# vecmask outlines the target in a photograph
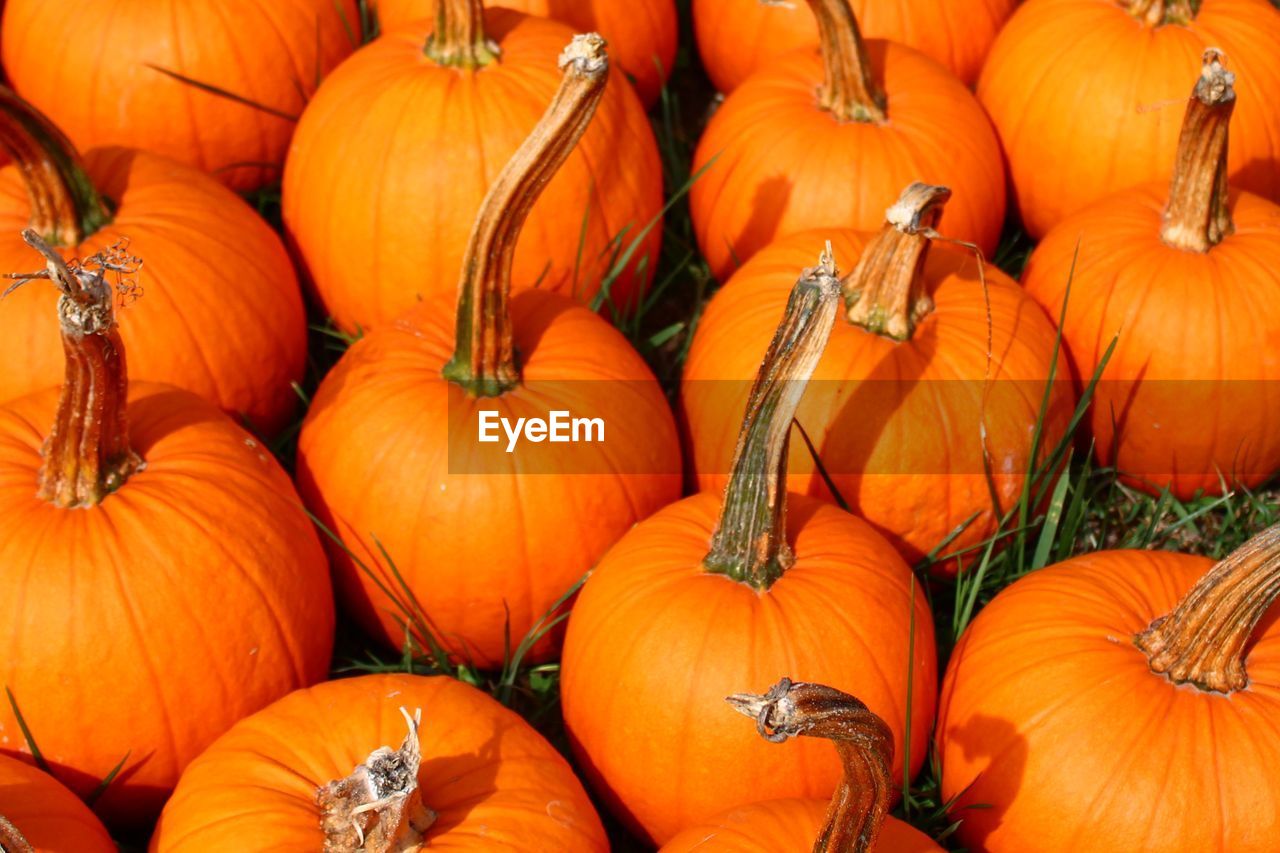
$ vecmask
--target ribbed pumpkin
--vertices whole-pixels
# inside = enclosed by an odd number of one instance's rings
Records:
[[[509,651],[633,524],[679,496],[679,450],[673,417],[653,374],[618,331],[597,315],[558,294],[528,289],[511,298],[513,249],[539,190],[571,152],[604,92],[608,65],[598,36],[576,37],[564,55],[565,79],[545,117],[497,180],[475,224],[454,302],[440,296],[395,323],[366,336],[348,351],[321,385],[302,429],[298,460],[300,488],[310,504],[374,574],[372,578],[338,547],[333,555],[343,599],[368,630],[398,649],[405,643],[405,626],[388,589],[430,627],[448,650],[485,667],[501,666]],[[495,444],[478,442],[481,418],[543,418],[558,410],[604,421],[596,442],[511,445],[494,423]],[[544,637],[531,652],[533,659],[547,659],[559,645],[559,632]]]
[[[25,238],[46,258],[48,276],[62,293],[56,311],[68,364],[63,387],[21,398],[0,408],[0,636],[6,637],[0,682],[11,690],[32,737],[57,778],[83,796],[123,761],[119,774],[96,805],[113,826],[137,826],[153,819],[184,766],[237,719],[326,674],[333,637],[333,605],[324,553],[287,477],[267,451],[211,404],[171,386],[126,382],[123,346],[112,319],[113,269],[136,270],[136,262],[115,251],[69,266],[32,231]],[[7,754],[25,753],[28,743],[8,702],[0,705],[0,744]],[[38,280],[24,288],[50,287]]]
[[[498,173],[530,132],[559,84],[556,57],[573,33],[564,24],[503,9],[483,13],[481,0],[446,0],[438,34],[429,21],[415,22],[386,34],[361,50],[326,81],[301,120],[287,164],[284,185],[284,217],[326,310],[345,330],[370,329],[389,323],[421,301],[452,292],[473,221]],[[589,131],[535,206],[513,264],[517,284],[591,300],[615,259],[662,211],[662,176],[657,147],[641,104],[623,79],[611,82]],[[660,251],[661,223],[650,230],[610,294],[616,306],[630,306],[641,286],[640,261],[651,271]]]
[[[153,853],[223,851],[389,851],[506,849],[560,851],[607,851],[608,844],[596,813],[566,761],[527,722],[478,690],[449,678],[394,674],[338,680],[297,691],[236,725],[190,765],[162,815],[151,843]],[[377,809],[370,808],[369,787],[387,796]],[[356,827],[364,832],[365,844],[356,846]],[[404,740],[400,749],[378,748]],[[420,724],[408,711],[421,711]],[[410,721],[408,739],[404,735],[406,716]]]
[[[1204,49],[1215,46],[1228,55],[1241,76],[1242,103],[1233,128],[1233,149],[1228,167],[1232,183],[1280,202],[1280,116],[1271,97],[1280,87],[1280,12],[1267,0],[1029,0],[1020,7],[997,38],[978,84],[977,95],[995,123],[1008,160],[1017,202],[1026,228],[1037,240],[1072,213],[1119,190],[1146,182],[1168,179],[1179,134],[1180,108],[1187,80],[1194,76]]]
[[[1228,121],[1234,148],[1235,133],[1233,77],[1216,51],[1209,51],[1187,108],[1172,184],[1144,184],[1093,205],[1056,227],[1032,255],[1025,274],[1027,292],[1048,307],[1062,304],[1069,278],[1071,295],[1062,333],[1078,377],[1085,381],[1096,372],[1112,339],[1119,336],[1096,393],[1091,419],[1097,452],[1104,464],[1119,467],[1129,481],[1153,490],[1167,487],[1184,500],[1200,489],[1215,493],[1241,485],[1256,487],[1280,469],[1280,389],[1280,369],[1280,206],[1226,186]]]
[[[251,190],[278,179],[295,121],[322,78],[352,51],[360,36],[356,0],[192,0],[159,5],[153,0],[60,0],[6,0],[1,28],[5,71],[17,90],[60,125],[79,147],[121,146],[155,152],[211,173],[236,190]]]
[[[866,36],[886,39],[912,47],[946,67],[967,85],[974,82],[1001,26],[1015,8],[1019,0],[852,0],[851,5]],[[802,2],[768,3],[761,0],[694,0],[692,11],[699,52],[706,69],[719,90],[728,94],[756,71],[794,49],[818,44],[817,22]]]
[[[306,318],[297,279],[280,239],[242,199],[197,170],[155,155],[118,148],[96,148],[82,161],[71,143],[41,115],[7,89],[0,87],[0,147],[11,151],[15,162],[0,169],[0,270],[19,270],[30,264],[31,252],[17,235],[29,225],[71,257],[87,257],[123,239],[148,263],[142,286],[145,296],[120,310],[120,333],[135,362],[134,378],[173,384],[202,396],[267,435],[275,434],[292,420],[296,397],[289,385],[302,377],[306,356]],[[0,306],[0,402],[56,385],[63,375],[62,347],[53,317],[57,295],[49,288],[25,287],[8,294]]]
[[[917,561],[972,516],[972,522],[950,547],[951,551],[979,542],[993,532],[997,518],[985,469],[983,431],[996,493],[1004,510],[1013,505],[1024,486],[1034,433],[1054,357],[1055,331],[1042,310],[1007,276],[988,266],[985,293],[973,254],[957,246],[935,244],[933,226],[949,194],[945,188],[914,184],[904,191],[879,236],[844,230],[810,232],[782,240],[759,253],[718,292],[701,319],[686,363],[681,398],[697,480],[704,490],[723,487],[737,440],[723,413],[743,405],[756,365],[751,353],[763,347],[786,304],[789,273],[822,238],[829,238],[838,258],[861,261],[844,285],[848,322],[838,322],[798,416],[848,507],[888,537],[910,562]],[[1060,440],[1073,406],[1069,369],[1060,358],[1041,443],[1044,452]],[[830,498],[830,493],[804,442],[791,446],[791,489]]]
[[[79,853],[116,853],[116,846],[99,820],[82,801],[45,772],[13,758],[0,756],[0,848],[11,853],[56,853],[60,851]]]
[[[674,65],[677,44],[678,18],[674,0],[493,0],[490,6],[512,9],[531,15],[544,16],[564,22],[578,32],[599,32],[608,40],[610,52],[616,64],[631,79],[644,104],[653,105]],[[431,18],[434,14],[439,0],[374,0],[381,27],[394,30],[410,20]]]
[[[809,0],[823,31],[820,49],[793,52],[757,72],[727,98],[713,117],[695,152],[694,171],[705,170],[691,188],[690,205],[697,240],[714,274],[722,280],[773,239],[817,227],[878,228],[886,202],[913,179],[952,187],[958,197],[938,226],[943,234],[977,243],[989,255],[994,249],[1004,221],[1005,181],[999,144],[983,109],[960,81],[927,57],[897,43],[861,38],[848,0]]]
[[[1280,528],[1270,528],[1221,562],[1171,552],[1113,551],[1078,557],[1027,576],[1000,593],[974,620],[953,654],[944,685],[937,737],[943,768],[942,799],[958,798],[951,816],[963,819],[956,838],[965,848],[992,851],[1098,851],[1173,850],[1254,853],[1274,851],[1280,832],[1280,792],[1275,779],[1280,750],[1280,624],[1269,611],[1280,585]]]
[[[808,680],[847,685],[888,721],[896,747],[894,778],[902,778],[904,762],[915,772],[923,762],[934,704],[936,665],[932,617],[922,591],[892,546],[858,518],[812,498],[785,494],[786,448],[796,407],[833,324],[841,293],[829,255],[800,278],[753,387],[729,486],[722,497],[707,491],[672,505],[635,527],[602,559],[585,586],[571,615],[562,662],[562,697],[567,731],[579,766],[602,800],[627,826],[659,845],[690,824],[708,820],[729,808],[760,799],[831,796],[843,769],[825,743],[799,743],[794,750],[776,750],[746,730],[721,725],[724,697],[743,684],[767,682],[786,669]]]

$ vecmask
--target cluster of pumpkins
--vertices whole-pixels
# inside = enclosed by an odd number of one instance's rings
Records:
[[[1259,485],[1280,468],[1275,342],[1280,324],[1280,113],[1263,95],[1280,87],[1280,13],[1266,0],[808,0],[693,0],[702,63],[725,96],[696,147],[689,203],[699,248],[721,286],[692,336],[676,413],[644,360],[603,314],[633,312],[653,280],[665,204],[661,160],[648,117],[677,51],[673,0],[336,0],[175,3],[166,22],[142,0],[76,9],[45,0],[7,0],[0,29],[9,88],[0,88],[0,270],[10,276],[0,310],[0,684],[0,846],[5,850],[113,850],[106,828],[151,831],[152,850],[404,850],[432,847],[605,850],[609,843],[583,783],[633,834],[667,850],[936,850],[932,840],[885,815],[934,744],[959,842],[981,850],[1272,850],[1280,840],[1280,627],[1266,615],[1280,588],[1280,529],[1265,530],[1221,563],[1176,553],[1101,552],[1033,573],[996,596],[959,640],[940,687],[931,607],[910,565],[951,543],[932,571],[954,577],[1074,426],[1082,393],[1095,454],[1137,487],[1184,496]],[[475,689],[443,676],[373,675],[329,681],[336,603],[388,650],[438,650],[482,669],[502,668],[523,636],[525,662],[560,661],[564,721],[578,772],[524,720]],[[289,432],[308,355],[300,270],[324,314],[355,340],[309,400],[291,480],[269,448]],[[566,409],[601,421],[607,441],[490,451],[473,442],[483,413],[530,419]],[[988,264],[1006,219],[1006,178],[1035,247],[1020,284]],[[280,179],[286,243],[240,195]],[[357,47],[371,13],[382,35]]]

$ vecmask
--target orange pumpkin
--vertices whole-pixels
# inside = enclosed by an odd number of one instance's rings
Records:
[[[643,102],[648,105],[655,103],[673,67],[677,43],[678,17],[674,0],[494,0],[490,5],[562,21],[579,32],[598,31],[608,40],[611,54],[619,67],[632,81]],[[375,0],[375,6],[381,26],[385,29],[394,29],[411,20],[433,18],[438,0]]]
[[[46,773],[16,759],[0,756],[0,848],[13,853],[53,853],[57,851],[75,851],[79,853],[116,853],[117,847],[99,820],[82,801]]]
[[[280,239],[245,202],[210,178],[190,168],[151,154],[118,148],[93,149],[83,162],[64,136],[28,104],[0,86],[0,146],[12,151],[15,162],[0,169],[0,270],[18,270],[29,264],[30,252],[18,235],[28,225],[71,257],[88,257],[124,239],[147,263],[142,297],[120,310],[120,335],[136,361],[135,378],[173,384],[202,396],[268,436],[277,433],[293,419],[296,397],[290,384],[302,378],[306,357],[306,317],[297,279]],[[0,305],[0,402],[57,385],[63,374],[62,347],[56,327],[47,320],[55,311],[56,294],[49,288],[24,287],[10,293]]]
[[[1000,593],[976,618],[955,649],[945,680],[937,737],[943,767],[942,798],[958,798],[950,813],[961,822],[956,838],[966,848],[993,851],[1073,851],[1085,848],[1100,853],[1155,849],[1261,853],[1274,850],[1280,827],[1280,790],[1274,782],[1280,744],[1270,733],[1280,728],[1280,622],[1266,615],[1280,587],[1280,528],[1272,527],[1221,562],[1169,552],[1113,551],[1078,557],[1024,577]]]
[[[251,190],[277,180],[297,117],[322,78],[350,54],[360,37],[356,0],[226,0],[222,2],[182,2],[159,8],[152,0],[120,0],[105,5],[97,0],[70,0],[53,4],[40,0],[7,0],[1,28],[5,70],[17,91],[56,121],[81,149],[115,145],[155,152],[210,173],[235,190]],[[56,44],[56,60],[48,51]]]
[[[450,678],[391,674],[337,680],[295,692],[236,725],[190,765],[164,811],[151,842],[152,853],[251,849],[272,850],[417,850],[420,842],[432,850],[496,849],[606,851],[609,843],[586,794],[565,760],[521,718],[481,692]],[[345,821],[334,820],[319,804],[334,805],[332,780],[383,783],[390,796],[373,823],[371,808],[354,815],[368,835],[364,846],[353,846],[342,833],[353,833],[349,805]],[[399,751],[374,748],[403,739],[405,708],[421,710],[421,723],[410,722],[410,734]],[[392,846],[386,834],[390,819],[420,815],[401,823],[403,847]]]
[[[1280,202],[1280,112],[1273,108],[1272,94],[1280,88],[1280,12],[1267,0],[1029,0],[1017,10],[995,42],[976,90],[1002,140],[1022,221],[1033,238],[1040,239],[1072,213],[1119,190],[1145,182],[1168,180],[1179,133],[1179,109],[1187,81],[1195,74],[1203,51],[1212,45],[1229,55],[1241,76],[1242,103],[1233,128],[1233,148],[1228,166],[1233,184]]]
[[[723,697],[742,683],[759,683],[786,668],[809,680],[850,685],[888,722],[896,748],[894,778],[902,778],[904,763],[914,773],[923,762],[934,704],[936,665],[932,617],[909,569],[888,543],[861,520],[831,505],[785,491],[786,448],[794,412],[833,324],[841,295],[830,256],[826,256],[798,282],[751,392],[732,476],[724,497],[705,492],[669,506],[631,530],[606,554],[587,582],[571,615],[562,662],[562,697],[566,727],[579,766],[603,802],[630,828],[657,844],[666,842],[685,826],[704,821],[729,808],[759,799],[830,796],[841,778],[841,763],[820,743],[800,743],[791,751],[773,749],[746,731],[720,726]]]
[[[498,8],[484,14],[479,0],[447,0],[438,36],[428,20],[405,25],[364,48],[326,81],[301,120],[286,167],[283,216],[326,310],[344,330],[371,329],[386,324],[424,300],[451,293],[473,222],[498,173],[533,128],[560,80],[554,59],[573,33],[563,24]],[[535,287],[589,301],[597,294],[618,249],[624,249],[661,214],[662,176],[657,149],[644,110],[625,81],[615,80],[606,92],[590,131],[535,206],[514,260],[514,277],[521,287]],[[614,283],[610,298],[620,307],[631,305],[642,288],[640,261],[650,270],[660,254],[661,224],[657,223],[644,237],[629,266]]]
[[[1017,0],[853,0],[850,4],[866,35],[908,45],[945,66],[966,84],[973,84],[1003,23],[1015,9]],[[801,2],[769,3],[758,0],[694,0],[692,10],[697,43],[704,67],[719,90],[728,94],[758,70],[793,50],[818,44],[818,28],[814,17]]]
[[[933,245],[933,224],[949,195],[944,188],[915,184],[905,190],[879,236],[841,230],[794,235],[760,252],[719,291],[702,316],[686,362],[680,397],[698,482],[703,489],[719,489],[725,482],[736,439],[722,412],[743,405],[755,367],[752,353],[763,347],[786,304],[788,275],[818,240],[828,236],[839,258],[862,258],[844,287],[851,306],[847,322],[838,323],[797,417],[820,455],[828,475],[850,508],[889,538],[910,563],[921,559],[967,520],[971,522],[949,548],[955,550],[980,542],[993,533],[1000,513],[993,505],[984,445],[1001,509],[1012,507],[1024,488],[1035,430],[1051,369],[1057,370],[1040,447],[1047,452],[1061,439],[1074,404],[1066,360],[1054,364],[1055,330],[1046,315],[1007,275],[988,267],[984,289],[973,253],[950,245]],[[791,489],[829,498],[830,492],[805,443],[796,442],[791,449]],[[954,561],[941,567],[954,572]]]
[[[320,386],[302,429],[298,459],[300,488],[310,504],[345,543],[332,554],[343,599],[369,631],[399,649],[406,641],[405,610],[449,651],[485,667],[501,666],[511,649],[630,526],[679,496],[680,464],[674,419],[653,374],[619,332],[597,315],[558,294],[528,289],[511,298],[513,249],[539,190],[568,156],[604,93],[607,64],[599,36],[576,37],[565,55],[565,81],[545,117],[497,180],[475,224],[454,305],[439,296],[400,320],[363,338],[349,350]],[[517,449],[498,429],[497,418],[547,420],[557,411],[603,421],[599,433],[580,443],[526,443]],[[533,660],[551,657],[559,644],[559,632],[546,635],[531,652]],[[492,419],[493,444],[477,441],[485,419]],[[351,549],[370,571],[363,571],[345,549]],[[421,632],[409,634],[424,649]]]
[[[326,674],[333,637],[332,599],[323,551],[286,474],[250,435],[202,399],[170,386],[126,382],[123,345],[113,323],[111,270],[136,271],[136,262],[114,251],[68,265],[30,229],[25,238],[45,256],[48,272],[29,276],[51,278],[62,293],[57,310],[68,365],[64,387],[22,398],[0,408],[0,632],[7,645],[0,672],[54,776],[83,796],[119,764],[121,770],[96,806],[114,826],[135,827],[153,819],[184,766],[237,719]],[[12,755],[29,749],[14,712],[0,704],[0,750]]]
[[[819,50],[798,51],[764,68],[735,90],[715,113],[695,152],[694,172],[705,169],[690,190],[690,206],[697,240],[714,274],[722,280],[773,239],[816,227],[875,229],[881,223],[885,202],[913,179],[952,187],[958,197],[938,225],[943,234],[977,243],[988,255],[994,250],[1004,222],[1005,182],[999,143],[981,107],[960,81],[926,57],[895,42],[862,39],[847,0],[808,0],[821,22],[822,40]]]
[[[1119,336],[1096,391],[1091,420],[1096,449],[1102,462],[1124,472],[1128,481],[1154,491],[1166,487],[1185,500],[1196,492],[1258,486],[1280,469],[1280,437],[1273,428],[1280,416],[1280,353],[1274,345],[1280,338],[1280,206],[1226,186],[1228,122],[1235,140],[1233,75],[1223,68],[1221,54],[1210,50],[1188,107],[1171,185],[1147,184],[1110,197],[1065,220],[1035,249],[1024,276],[1027,292],[1048,307],[1062,305],[1070,279],[1070,298],[1062,327],[1064,341],[1080,380],[1095,375],[1114,337]]]

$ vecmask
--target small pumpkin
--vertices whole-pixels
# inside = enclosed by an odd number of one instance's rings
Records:
[[[47,271],[25,277],[50,279],[61,293],[56,311],[67,361],[65,384],[0,406],[0,630],[8,649],[0,664],[0,682],[10,690],[33,739],[56,777],[84,797],[115,768],[120,771],[95,806],[114,827],[136,828],[154,819],[184,765],[239,718],[326,674],[333,640],[333,605],[324,553],[288,478],[264,447],[207,401],[172,386],[127,382],[123,342],[114,324],[112,275],[137,273],[137,261],[113,250],[80,262],[68,262],[29,229],[24,238],[43,255]],[[11,755],[29,752],[27,737],[9,703],[0,704],[0,751]]]
[[[686,826],[708,820],[731,807],[762,799],[830,796],[841,778],[842,766],[822,743],[801,743],[791,752],[771,748],[748,732],[720,725],[721,702],[736,685],[762,681],[786,667],[809,680],[851,685],[889,724],[895,745],[894,778],[902,778],[904,763],[913,774],[923,762],[934,702],[936,663],[932,617],[910,571],[890,545],[859,518],[818,500],[786,493],[786,449],[796,408],[834,322],[840,300],[839,282],[828,254],[797,283],[753,386],[728,487],[722,495],[704,492],[667,507],[631,530],[605,555],[585,585],[571,615],[562,662],[562,699],[567,733],[581,769],[603,803],[632,830],[660,845]]]
[[[117,848],[100,821],[84,803],[47,773],[16,759],[0,755],[0,848],[10,853],[53,853],[57,851],[75,851],[79,853],[116,853]]]
[[[573,33],[565,24],[504,9],[485,11],[480,0],[445,0],[438,27],[426,20],[392,30],[361,50],[325,81],[303,116],[289,156],[283,186],[283,218],[325,309],[343,330],[367,330],[387,324],[422,301],[451,293],[474,220],[501,170],[533,128],[560,81],[555,59]],[[619,253],[644,233],[632,260],[613,284],[609,296],[619,310],[632,306],[660,252],[663,172],[645,111],[625,81],[615,80],[605,93],[591,128],[530,213],[522,244],[515,249],[514,276],[519,286],[555,292],[591,302]]]
[[[1168,179],[1179,134],[1179,102],[1205,48],[1216,47],[1232,58],[1241,77],[1242,104],[1233,127],[1233,148],[1228,166],[1232,184],[1280,202],[1280,112],[1273,108],[1271,95],[1280,87],[1280,13],[1269,0],[1029,0],[1020,6],[994,43],[977,87],[978,97],[992,118],[1003,144],[1022,221],[1033,238],[1040,239],[1072,213],[1129,186]]]
[[[1031,256],[1023,280],[1028,293],[1047,307],[1068,303],[1061,328],[1065,345],[1082,382],[1097,373],[1114,338],[1115,344],[1098,385],[1090,419],[1096,450],[1103,464],[1119,468],[1128,482],[1156,492],[1166,487],[1183,500],[1198,492],[1258,486],[1280,469],[1280,437],[1272,426],[1280,419],[1280,354],[1273,345],[1280,337],[1280,205],[1228,186],[1228,123],[1235,146],[1235,80],[1220,52],[1209,50],[1188,104],[1171,184],[1145,184],[1112,196],[1066,219],[1046,237]]]
[[[1280,726],[1280,622],[1267,616],[1280,585],[1280,526],[1264,531],[1223,561],[1163,551],[1103,551],[1028,574],[1000,593],[974,620],[955,650],[945,679],[937,737],[943,769],[942,797],[960,823],[956,839],[966,848],[993,851],[1092,851],[1183,850],[1259,853],[1274,850],[1280,823],[1280,791],[1274,782],[1280,744],[1271,734]]]
[[[985,113],[963,83],[928,58],[895,42],[862,38],[848,0],[809,0],[822,34],[820,49],[794,52],[760,70],[734,91],[715,113],[697,147],[693,167],[699,176],[690,189],[690,207],[697,241],[714,274],[722,280],[772,240],[815,227],[874,229],[881,223],[885,202],[913,179],[952,187],[957,197],[938,226],[943,234],[976,243],[990,256],[1004,224],[1005,182],[999,143]]]
[[[322,78],[351,53],[360,38],[356,0],[232,0],[225,2],[180,2],[159,9],[152,0],[121,0],[107,4],[91,0],[69,0],[53,4],[40,0],[7,0],[1,27],[5,71],[16,90],[55,121],[82,150],[113,145],[154,152],[210,173],[235,190],[246,191],[277,181],[296,119]]]

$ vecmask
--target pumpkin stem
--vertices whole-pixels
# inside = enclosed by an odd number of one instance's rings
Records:
[[[1230,693],[1247,688],[1248,678],[1245,666],[1245,650],[1255,627],[1280,594],[1280,524],[1257,535],[1212,568],[1170,613],[1157,619],[1133,641],[1147,655],[1151,669],[1180,685],[1188,684],[1207,692]]]
[[[873,849],[889,808],[891,793],[891,767],[894,750],[892,732],[884,721],[853,696],[823,685],[793,682],[784,678],[764,695],[740,694],[728,697],[727,701],[739,712],[755,719],[759,735],[772,742],[780,743],[794,736],[822,737],[833,741],[844,768],[844,775],[833,797],[824,826],[813,847],[814,853],[863,853]]]
[[[857,22],[848,0],[808,0],[818,24],[820,45],[825,69],[825,80],[819,92],[819,105],[840,120],[879,123],[886,120],[886,97],[872,78],[871,67]]]
[[[1202,69],[1188,104],[1181,131],[1168,203],[1165,209],[1161,234],[1163,241],[1174,248],[1201,253],[1207,252],[1235,230],[1230,213],[1227,163],[1229,122],[1235,105],[1234,75],[1223,67],[1224,55],[1211,47],[1204,52]]]
[[[474,70],[485,66],[497,60],[500,54],[498,45],[488,38],[484,30],[484,5],[482,0],[438,0],[435,30],[426,42],[425,54],[439,65]]]
[[[1184,25],[1195,19],[1200,4],[1198,0],[1120,0],[1130,14],[1145,25],[1155,27],[1165,25]]]
[[[36,109],[7,87],[0,85],[0,146],[8,152],[22,176],[29,197],[32,212],[29,224],[49,245],[68,247],[75,246],[110,222],[111,217],[101,197],[90,181],[77,151],[64,134]]]
[[[881,232],[865,249],[855,269],[844,283],[849,322],[866,330],[899,341],[910,339],[916,324],[933,310],[934,304],[929,294],[925,293],[923,269],[936,227],[951,193],[948,188],[916,182],[905,188],[897,202],[886,211],[886,223]]]
[[[538,197],[568,157],[588,127],[605,89],[609,68],[604,39],[595,33],[575,36],[558,61],[565,74],[560,87],[543,117],[497,178],[482,205],[469,239],[460,279],[455,352],[444,370],[444,378],[459,384],[476,396],[498,396],[519,384],[509,304],[512,263],[520,232]]]
[[[9,820],[0,815],[0,851],[7,853],[36,853],[35,849]]]
[[[420,708],[412,717],[402,706],[401,711],[408,727],[408,734],[397,751],[384,746],[377,749],[346,778],[330,782],[316,791],[316,799],[321,811],[321,827],[325,834],[324,853],[412,853],[425,846],[426,832],[438,817],[422,801],[418,778],[421,757],[418,731],[421,719]]]
[[[786,467],[791,426],[806,386],[820,359],[832,329],[840,300],[839,282],[829,243],[817,266],[804,270],[792,291],[785,314],[766,353],[751,390],[722,509],[703,567],[708,572],[722,574],[765,591],[789,568],[794,559],[786,538]]]

